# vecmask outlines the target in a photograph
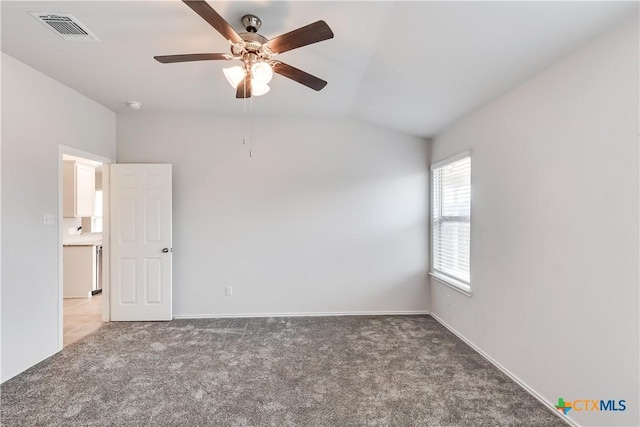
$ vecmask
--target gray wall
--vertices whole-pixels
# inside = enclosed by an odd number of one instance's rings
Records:
[[[58,311],[60,298],[58,283],[58,226],[42,226],[42,213],[58,214],[59,145],[65,145],[106,157],[115,158],[115,113],[3,53],[2,58],[2,295],[1,303],[2,309],[2,359],[1,364],[3,381],[58,351]]]
[[[551,403],[559,399],[626,399],[626,412],[569,412],[570,416],[583,425],[639,425],[638,389],[639,215],[639,112],[638,20],[621,29],[606,35],[484,108],[454,125],[434,140],[432,156],[434,162],[465,150],[472,150],[472,198],[471,275],[472,297],[465,296],[433,280],[431,284],[431,311]]]
[[[428,268],[428,141],[351,120],[314,120],[275,118],[254,121],[255,156],[250,159],[247,147],[241,144],[243,130],[241,117],[158,115],[136,112],[118,115],[118,162],[173,163],[174,311],[175,316],[258,315],[273,313],[369,313],[426,311],[428,288],[426,275]],[[225,297],[224,286],[233,286],[233,296]]]

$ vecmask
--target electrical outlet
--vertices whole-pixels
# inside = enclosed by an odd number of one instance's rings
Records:
[[[448,305],[451,305],[451,298],[450,294],[447,294],[447,299]]]
[[[43,213],[42,218],[42,225],[49,226],[54,225],[55,221],[55,216],[52,214],[47,213]]]
[[[225,289],[225,295],[227,296],[231,296],[233,291],[232,286],[226,286]]]

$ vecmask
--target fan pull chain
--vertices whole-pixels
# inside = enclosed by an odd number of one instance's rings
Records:
[[[250,157],[253,157],[253,97],[251,97],[249,103],[250,101],[250,114],[249,127],[250,125],[249,131],[250,151]]]
[[[242,142],[245,146],[246,144],[247,129],[246,118],[246,96],[243,100],[243,133]]]
[[[246,76],[245,78],[245,82],[243,82],[243,88],[244,93],[243,102],[243,136],[242,141],[245,146],[247,143],[247,122],[246,118],[247,114],[247,110],[246,106],[247,104],[246,89],[246,84],[244,84],[246,81]]]

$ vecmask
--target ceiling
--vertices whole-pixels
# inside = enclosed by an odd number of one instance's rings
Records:
[[[503,94],[612,27],[638,14],[638,2],[370,2],[246,1],[220,2],[210,1],[211,5],[240,32],[240,17],[248,12],[258,15],[263,23],[260,33],[268,39],[320,19],[326,20],[335,34],[334,39],[284,53],[279,59],[328,81],[325,90],[317,92],[277,75],[272,80],[270,93],[253,101],[254,114],[269,116],[353,117],[410,134],[431,137],[457,119]],[[130,111],[125,102],[135,99],[143,104],[143,111],[173,113],[242,114],[244,101],[235,99],[233,90],[223,77],[222,68],[231,64],[225,61],[161,64],[152,59],[154,55],[229,51],[228,42],[181,1],[1,1],[2,51],[82,93],[116,112]],[[100,42],[65,41],[31,16],[28,12],[70,13],[98,37]]]

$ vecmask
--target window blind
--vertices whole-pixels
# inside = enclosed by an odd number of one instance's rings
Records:
[[[432,235],[433,271],[469,285],[470,281],[470,217],[471,187],[470,183],[471,161],[470,157],[463,157],[432,169],[433,196]]]

